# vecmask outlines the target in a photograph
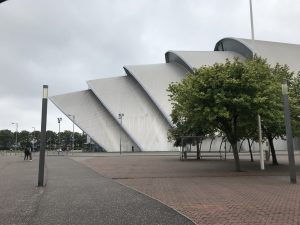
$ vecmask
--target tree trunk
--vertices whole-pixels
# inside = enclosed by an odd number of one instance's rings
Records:
[[[241,171],[239,158],[239,154],[237,146],[237,115],[235,115],[229,123],[223,121],[222,126],[223,129],[222,130],[226,135],[227,139],[231,145],[232,147],[235,163],[235,169],[238,173],[239,172]]]
[[[211,147],[213,142],[215,138],[213,136],[210,144],[209,152],[211,152]]]
[[[237,142],[235,140],[234,142],[230,142],[233,150],[233,152],[235,163],[235,167],[237,172],[241,172],[240,166],[239,155],[237,146]]]
[[[233,118],[233,130],[232,141],[231,145],[232,143],[234,157],[235,163],[236,171],[239,172],[241,171],[240,167],[239,154],[237,144],[237,117],[239,116],[235,115]]]
[[[254,162],[253,157],[251,146],[249,138],[247,138],[249,149],[251,160],[251,162]]]
[[[279,165],[277,159],[275,150],[273,142],[273,138],[269,135],[267,135],[267,138],[269,143],[272,156],[272,165]]]
[[[200,160],[200,152],[199,141],[197,138],[197,160]]]

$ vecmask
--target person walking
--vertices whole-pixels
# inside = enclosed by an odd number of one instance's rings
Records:
[[[24,147],[24,160],[28,160],[29,152],[26,144]]]
[[[32,153],[33,149],[31,144],[32,143],[28,142],[29,156],[30,159],[28,160],[32,161]]]
[[[24,160],[28,160],[28,158],[31,162],[32,160],[32,147],[30,143],[31,142],[27,142],[25,148],[25,153]]]

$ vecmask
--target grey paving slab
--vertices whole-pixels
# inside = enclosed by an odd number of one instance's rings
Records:
[[[1,156],[0,159],[0,225],[10,225],[14,224],[23,225],[30,224],[29,221],[30,221],[34,211],[36,210],[38,203],[42,194],[42,190],[36,187],[36,181],[35,183],[37,162],[32,160],[32,162],[23,160],[22,156]]]
[[[241,154],[241,166],[244,172],[234,172],[234,161],[232,156],[226,160],[212,159],[190,160],[180,161],[179,158],[171,155],[162,157],[161,156],[129,155],[117,157],[74,157],[74,159],[90,167],[105,176],[112,178],[122,184],[146,194],[156,199],[179,211],[200,225],[216,224],[221,225],[250,225],[257,224],[280,225],[300,225],[300,187],[299,183],[300,177],[300,155],[297,153],[295,157],[298,180],[298,184],[289,184],[288,161],[288,155],[277,155],[280,166],[272,166],[270,162],[266,162],[266,169],[262,172],[260,168],[259,155],[255,154],[254,157],[255,162],[250,162],[250,156]]]
[[[101,175],[67,157],[47,157],[47,185],[43,188],[36,188],[37,168],[37,158],[32,162],[24,162],[20,157],[7,160],[10,157],[3,157],[0,161],[0,190],[1,192],[0,201],[5,204],[0,204],[1,216],[0,224],[28,224],[32,225],[69,224],[79,225],[102,224],[106,225],[115,224],[155,224],[160,225],[169,224],[173,225],[180,224],[195,224],[172,209],[146,196],[119,184],[110,179],[102,177]]]

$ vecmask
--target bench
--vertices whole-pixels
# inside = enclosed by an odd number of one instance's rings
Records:
[[[200,151],[200,159],[202,159],[208,157],[213,157],[220,158],[220,160],[223,158],[222,153],[221,151]],[[197,151],[184,151],[182,152],[181,150],[180,155],[180,160],[186,160],[191,157],[196,158],[197,158]]]

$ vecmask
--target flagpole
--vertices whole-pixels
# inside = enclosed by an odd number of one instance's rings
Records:
[[[250,12],[251,26],[251,34],[252,40],[254,43],[254,37],[255,39],[254,34],[254,30],[253,15],[252,4],[252,0],[249,0],[250,2],[249,1],[250,5]]]
[[[259,113],[257,117],[258,125],[258,129],[259,143],[260,161],[260,169],[263,170],[265,169],[264,162],[264,158],[262,148],[262,137],[261,122],[261,118]],[[255,40],[254,31],[253,13],[252,4],[252,0],[249,0],[250,6],[250,11],[251,29],[251,33],[252,45],[253,57],[254,59],[255,51],[255,47],[254,38]]]

